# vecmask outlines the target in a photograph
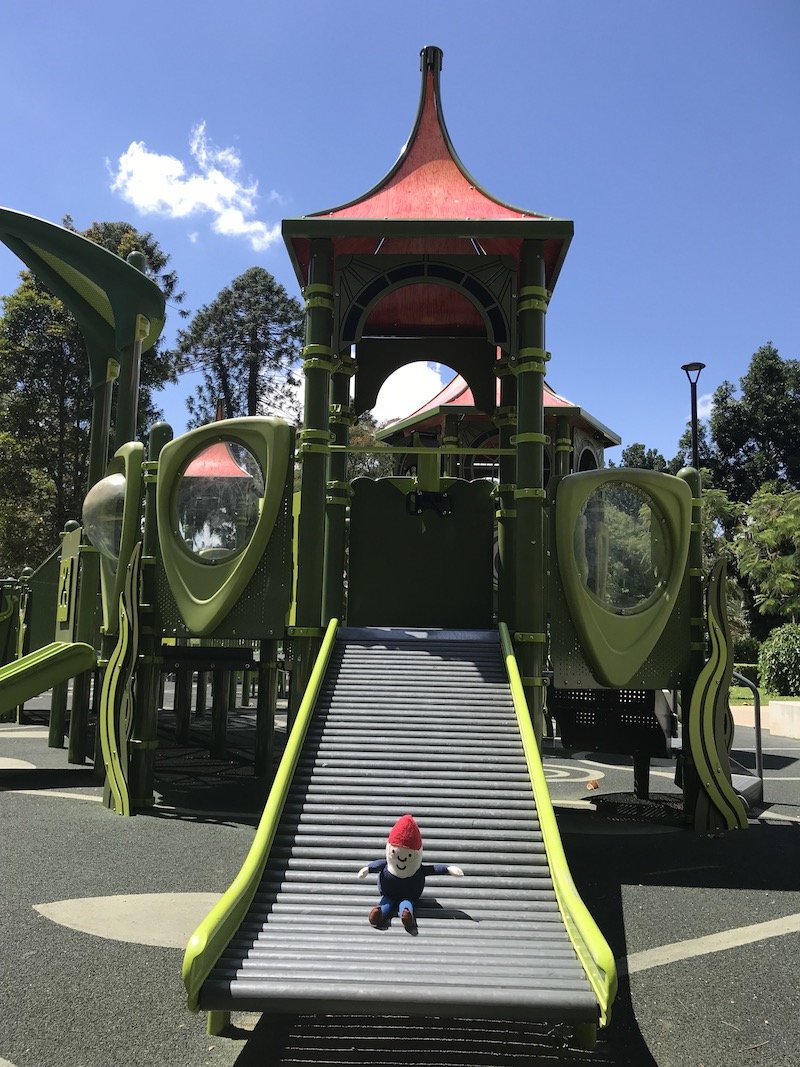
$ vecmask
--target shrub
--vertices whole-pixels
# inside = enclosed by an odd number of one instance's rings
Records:
[[[758,666],[762,686],[769,692],[779,695],[793,695],[800,694],[800,625],[791,623],[782,626],[773,631],[762,646],[759,656]]]
[[[734,663],[734,671],[750,680],[757,687],[759,687],[759,671],[757,663]],[[738,684],[734,679],[733,684]]]
[[[743,664],[755,664],[758,660],[760,649],[760,642],[755,638],[748,635],[734,638],[733,643],[733,657],[735,662]]]

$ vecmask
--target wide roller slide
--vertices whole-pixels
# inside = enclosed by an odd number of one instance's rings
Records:
[[[97,655],[93,645],[77,642],[53,642],[15,661],[0,668],[0,714],[7,712],[31,698],[95,666]]]
[[[337,636],[260,881],[246,913],[197,992],[193,1006],[223,1012],[230,1010],[456,1016],[568,1022],[591,1033],[598,1021],[606,1022],[610,995],[598,994],[578,956],[564,919],[577,929],[554,885],[525,751],[535,741],[522,735],[497,632],[342,629]],[[378,899],[375,875],[358,881],[359,867],[384,855],[387,835],[398,816],[412,812],[423,831],[424,862],[459,865],[466,876],[429,876],[417,909],[418,933],[411,936],[396,917],[385,931],[371,927],[366,916]],[[184,973],[192,1004],[192,960],[213,937],[213,926],[199,929],[187,951]],[[613,960],[608,967],[606,994],[613,983]],[[567,896],[575,890],[568,878]]]

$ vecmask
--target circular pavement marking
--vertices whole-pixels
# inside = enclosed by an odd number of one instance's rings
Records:
[[[547,761],[544,765],[545,776],[548,783],[556,784],[581,782],[601,779],[605,776],[605,772],[594,768],[590,770],[584,767],[580,767],[573,764],[564,766]]]
[[[53,922],[77,931],[111,940],[161,947],[184,949],[197,926],[219,899],[220,894],[208,893],[164,893],[156,894],[120,895],[70,899],[34,905],[35,910]]]
[[[38,727],[20,727],[12,723],[9,727],[4,728],[0,728],[0,739],[11,738],[38,739],[49,738],[49,729]],[[0,1067],[2,1067],[2,1062],[0,1062]]]
[[[16,1067],[11,1062],[1,1057],[0,1058],[0,1067]]]
[[[25,769],[36,769],[34,764],[24,760],[0,756],[0,770]]]

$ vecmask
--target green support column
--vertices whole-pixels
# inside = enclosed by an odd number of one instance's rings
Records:
[[[558,416],[556,423],[554,478],[552,480],[551,498],[553,498],[558,481],[570,473],[570,458],[573,446],[570,435],[569,420],[564,416]]]
[[[544,513],[546,498],[544,486],[544,451],[547,438],[544,433],[543,387],[547,354],[545,350],[545,318],[548,296],[545,286],[545,268],[542,242],[526,240],[522,244],[520,262],[520,284],[517,309],[518,345],[514,367],[517,380],[517,430],[514,440],[517,464],[517,487],[514,493],[516,513],[516,607],[515,640],[527,700],[531,711],[537,743],[541,745],[543,726],[544,689],[543,673],[546,651],[546,558]]]
[[[260,663],[258,673],[255,754],[254,772],[257,777],[271,777],[274,752],[274,732],[278,687],[278,642],[274,640],[262,640],[260,644]]]
[[[332,618],[342,618],[346,538],[346,517],[350,488],[347,478],[347,453],[334,453],[329,456],[326,504],[322,621],[324,626]],[[349,440],[349,429],[355,418],[353,410],[350,405],[350,379],[355,369],[353,362],[348,358],[338,366],[332,377],[331,394],[330,423],[334,444],[347,446]]]
[[[498,616],[513,633],[516,623],[516,574],[514,550],[516,513],[514,495],[516,484],[516,455],[501,455],[499,461],[500,483],[498,487],[497,529],[498,543]],[[495,412],[494,421],[498,428],[500,448],[511,448],[511,442],[516,426],[516,381],[509,366],[508,358],[504,357],[495,364],[495,375],[500,378],[500,395],[501,405]]]
[[[230,672],[216,667],[212,672],[212,689],[211,732],[210,752],[212,756],[220,758],[225,755],[227,744],[227,724],[230,707]]]
[[[97,637],[97,618],[98,596],[100,581],[99,554],[93,546],[83,543],[79,549],[80,573],[75,625],[72,640],[95,644]],[[68,745],[68,763],[84,765],[89,750],[88,727],[91,683],[95,671],[86,671],[73,679]]]
[[[190,711],[191,705],[191,688],[193,673],[190,669],[180,669],[176,671],[173,703],[174,707],[175,731],[175,737],[178,742],[184,743],[188,741],[189,737]]]
[[[208,671],[198,671],[197,678],[197,685],[194,714],[195,718],[201,719],[205,716],[207,705]]]
[[[690,679],[681,691],[682,730],[684,738],[689,736],[691,699],[695,683],[705,663],[706,637],[702,535],[702,484],[700,472],[688,466],[679,472],[678,477],[687,482],[692,490],[692,521],[688,562],[691,636],[691,660]],[[681,754],[680,770],[684,801],[684,814],[693,819],[698,797],[699,785],[689,745],[683,744]]]
[[[313,239],[311,243],[308,283],[305,289],[306,307],[305,345],[303,352],[305,380],[304,407],[304,426],[300,434],[299,456],[301,463],[300,514],[298,526],[296,616],[294,633],[294,672],[288,721],[292,722],[311,672],[321,638],[325,532],[326,481],[330,439],[329,420],[330,374],[335,368],[332,340],[334,302],[332,243],[325,239]]]
[[[444,425],[444,430],[441,442],[442,446],[447,447],[458,447],[459,442],[458,433],[458,427],[459,419],[457,415],[449,414],[445,416]],[[447,477],[457,478],[459,474],[458,468],[459,458],[457,455],[444,455],[443,474]]]
[[[139,663],[137,668],[132,733],[130,743],[130,763],[129,778],[131,803],[134,810],[153,806],[153,787],[157,738],[159,695],[162,663],[160,646],[161,634],[155,632],[156,570],[158,543],[155,472],[161,450],[172,438],[172,429],[164,423],[158,423],[151,431],[148,444],[148,461],[145,467],[145,496],[142,565],[141,574]]]

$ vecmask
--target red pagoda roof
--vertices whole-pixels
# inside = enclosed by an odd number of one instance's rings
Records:
[[[219,441],[201,451],[190,463],[184,472],[184,477],[211,478],[247,478],[252,481],[252,475],[239,465],[234,458],[227,442]]]
[[[365,194],[341,206],[283,222],[283,233],[301,285],[306,285],[311,237],[324,235],[334,240],[334,255],[374,255],[379,247],[381,254],[414,255],[506,255],[518,259],[521,240],[527,237],[541,239],[544,243],[547,287],[552,290],[572,235],[572,223],[509,205],[483,190],[458,158],[445,126],[440,95],[441,49],[429,45],[421,51],[422,90],[414,128],[396,163],[381,181]]]

